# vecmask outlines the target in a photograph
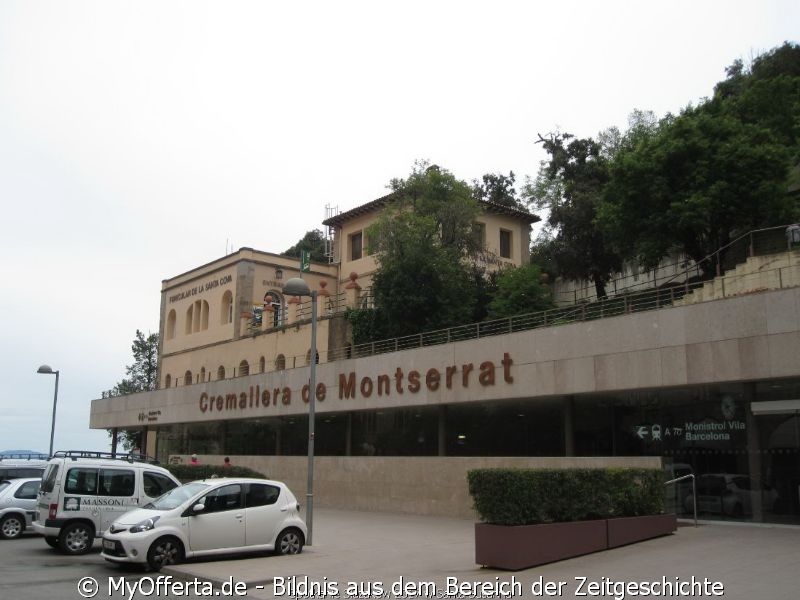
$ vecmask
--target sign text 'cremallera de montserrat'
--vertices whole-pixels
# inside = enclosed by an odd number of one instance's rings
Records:
[[[473,363],[448,366],[443,369],[429,368],[424,373],[419,370],[411,370],[406,373],[401,367],[397,367],[393,374],[383,374],[358,378],[355,371],[338,374],[338,399],[343,400],[361,398],[399,396],[419,393],[423,388],[434,393],[443,387],[449,390],[455,387],[469,388],[474,382],[483,387],[494,386],[499,378],[497,365],[492,361],[484,361],[477,366]],[[202,392],[199,399],[199,408],[202,413],[218,413],[281,405],[291,405],[293,398],[292,390],[288,387],[277,387],[262,390],[260,385],[250,385],[249,390],[216,395]],[[512,360],[509,353],[504,353],[500,364],[503,382],[509,384],[513,383],[511,372]],[[316,400],[321,402],[326,399],[328,392],[326,384],[322,382],[316,384]],[[303,402],[309,402],[309,385],[305,384],[300,392]]]

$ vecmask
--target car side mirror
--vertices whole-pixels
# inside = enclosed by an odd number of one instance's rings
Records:
[[[200,503],[196,503],[192,508],[192,513],[199,513],[204,511],[205,509],[205,505]]]

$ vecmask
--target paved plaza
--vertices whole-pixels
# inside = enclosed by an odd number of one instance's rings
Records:
[[[513,572],[483,568],[474,563],[473,522],[468,520],[326,509],[316,509],[314,517],[314,544],[298,556],[261,556],[237,560],[199,561],[164,569],[163,573],[178,577],[246,583],[249,597],[354,597],[390,597],[402,587],[406,597],[445,597],[455,583],[463,597],[498,596],[493,591],[510,591],[514,597],[674,598],[679,597],[716,597],[711,595],[668,593],[637,594],[622,587],[639,582],[702,582],[707,579],[725,599],[796,600],[800,595],[800,527],[739,524],[702,523],[698,528],[684,521],[674,535],[530,569]],[[473,582],[487,582],[490,587],[482,588]]]

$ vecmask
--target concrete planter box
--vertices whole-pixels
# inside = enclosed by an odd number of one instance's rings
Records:
[[[677,514],[664,514],[660,515],[608,519],[608,547],[613,548],[653,538],[671,534],[677,529]]]
[[[669,534],[677,529],[676,514],[624,518],[514,526],[509,526],[480,523],[475,524],[475,562],[480,565],[509,570],[518,570],[578,556]]]
[[[513,526],[509,526],[480,523],[475,524],[475,562],[480,565],[511,570],[517,570],[607,549],[607,529],[606,520],[600,520]]]

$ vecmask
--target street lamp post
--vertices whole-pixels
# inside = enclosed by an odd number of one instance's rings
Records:
[[[53,405],[51,425],[51,429],[49,451],[49,456],[52,457],[53,455],[54,436],[56,417],[56,410],[58,393],[59,373],[58,369],[54,371],[49,365],[42,365],[38,368],[37,373],[42,374],[55,374],[55,387]]]
[[[306,545],[312,545],[313,517],[314,449],[315,425],[316,377],[317,350],[316,345],[317,323],[317,290],[311,290],[306,282],[300,278],[290,278],[283,288],[284,294],[294,296],[309,296],[311,300],[311,331],[309,401],[307,487],[306,500],[306,518],[307,534]]]

